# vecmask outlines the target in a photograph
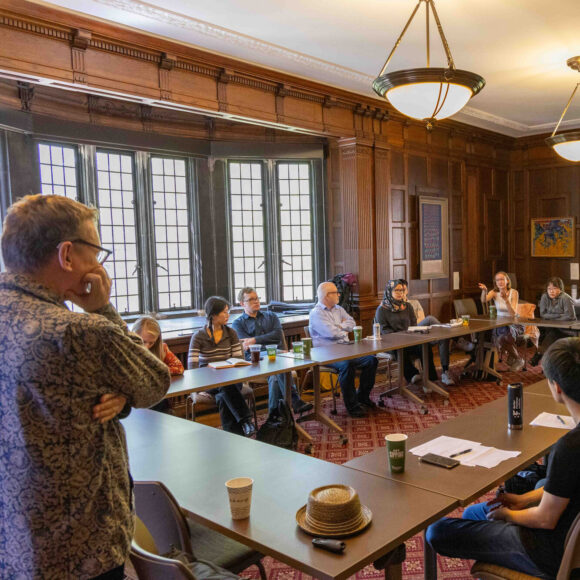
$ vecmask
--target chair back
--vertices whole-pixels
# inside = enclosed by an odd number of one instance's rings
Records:
[[[456,318],[459,318],[463,315],[477,316],[478,314],[477,307],[474,298],[464,298],[462,299],[456,299],[453,301]]]
[[[507,273],[511,283],[511,288],[516,289],[517,289],[518,286],[517,277],[515,273]]]
[[[130,551],[130,559],[137,573],[139,580],[156,580],[159,578],[170,580],[195,580],[194,576],[188,568],[180,561],[166,558],[159,555],[155,542],[150,532],[140,518],[137,516],[135,532]]]
[[[573,570],[580,567],[580,514],[578,514],[571,526],[566,537],[564,554],[557,575],[556,580],[569,580]]]
[[[130,551],[130,556],[131,562],[137,573],[139,580],[158,580],[161,578],[164,580],[197,580],[192,572],[180,561],[166,558],[150,553],[139,546],[134,539]]]
[[[187,553],[192,556],[190,535],[185,518],[176,500],[169,490],[160,482],[137,481],[134,490],[136,512],[152,536],[159,553],[164,554],[169,552],[173,546]]]

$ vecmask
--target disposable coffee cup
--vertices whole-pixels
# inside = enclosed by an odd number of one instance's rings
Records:
[[[461,316],[463,326],[469,326],[470,319],[470,315],[469,314],[465,314]]]
[[[274,361],[276,360],[277,348],[277,344],[271,344],[266,346],[267,355],[269,361]]]
[[[228,493],[232,519],[239,520],[248,518],[250,514],[252,493],[253,479],[248,477],[240,477],[238,478],[230,479],[225,483]]]
[[[258,364],[260,361],[261,344],[254,344],[250,345],[250,349],[251,359],[252,364]]]
[[[360,342],[362,339],[362,330],[363,330],[362,326],[356,326],[353,328],[354,338],[354,342]]]
[[[403,473],[405,466],[406,445],[407,435],[403,434],[390,434],[385,436],[390,473]]]

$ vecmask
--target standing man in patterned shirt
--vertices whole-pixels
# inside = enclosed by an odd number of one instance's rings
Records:
[[[36,195],[22,198],[10,208],[5,219],[1,244],[6,272],[0,274],[0,574],[1,578],[121,580],[133,533],[132,489],[124,431],[118,416],[124,407],[148,407],[159,401],[167,391],[170,380],[167,367],[144,347],[140,338],[130,332],[110,302],[111,281],[102,264],[112,252],[101,247],[96,225],[97,211],[65,197]],[[63,301],[71,300],[86,312],[70,312]]]

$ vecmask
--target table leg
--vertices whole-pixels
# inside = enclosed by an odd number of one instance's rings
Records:
[[[423,400],[421,399],[407,388],[405,384],[405,380],[403,371],[404,365],[404,350],[400,348],[397,352],[397,359],[399,367],[398,388],[399,392],[404,396],[412,401],[421,405],[422,409],[426,411],[426,407]]]
[[[292,374],[288,372],[284,374],[285,384],[285,400],[292,413],[292,398],[291,394],[292,382]],[[296,427],[299,438],[304,440],[311,444],[313,439],[301,426],[296,423]]]
[[[436,553],[427,541],[425,537],[425,531],[423,532],[424,548],[424,576],[425,580],[437,580],[437,555]]]
[[[429,389],[436,392],[441,395],[447,399],[449,398],[449,393],[444,389],[429,379],[429,351],[427,350],[431,348],[430,343],[424,343],[422,346],[422,361],[423,385]]]

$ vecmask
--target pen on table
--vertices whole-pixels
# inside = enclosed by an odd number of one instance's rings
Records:
[[[458,456],[466,454],[472,451],[472,449],[467,449],[450,455],[449,457],[452,458],[458,457]]]
[[[565,425],[566,424],[564,420],[563,420],[561,416],[557,415],[557,419],[563,424]]]

